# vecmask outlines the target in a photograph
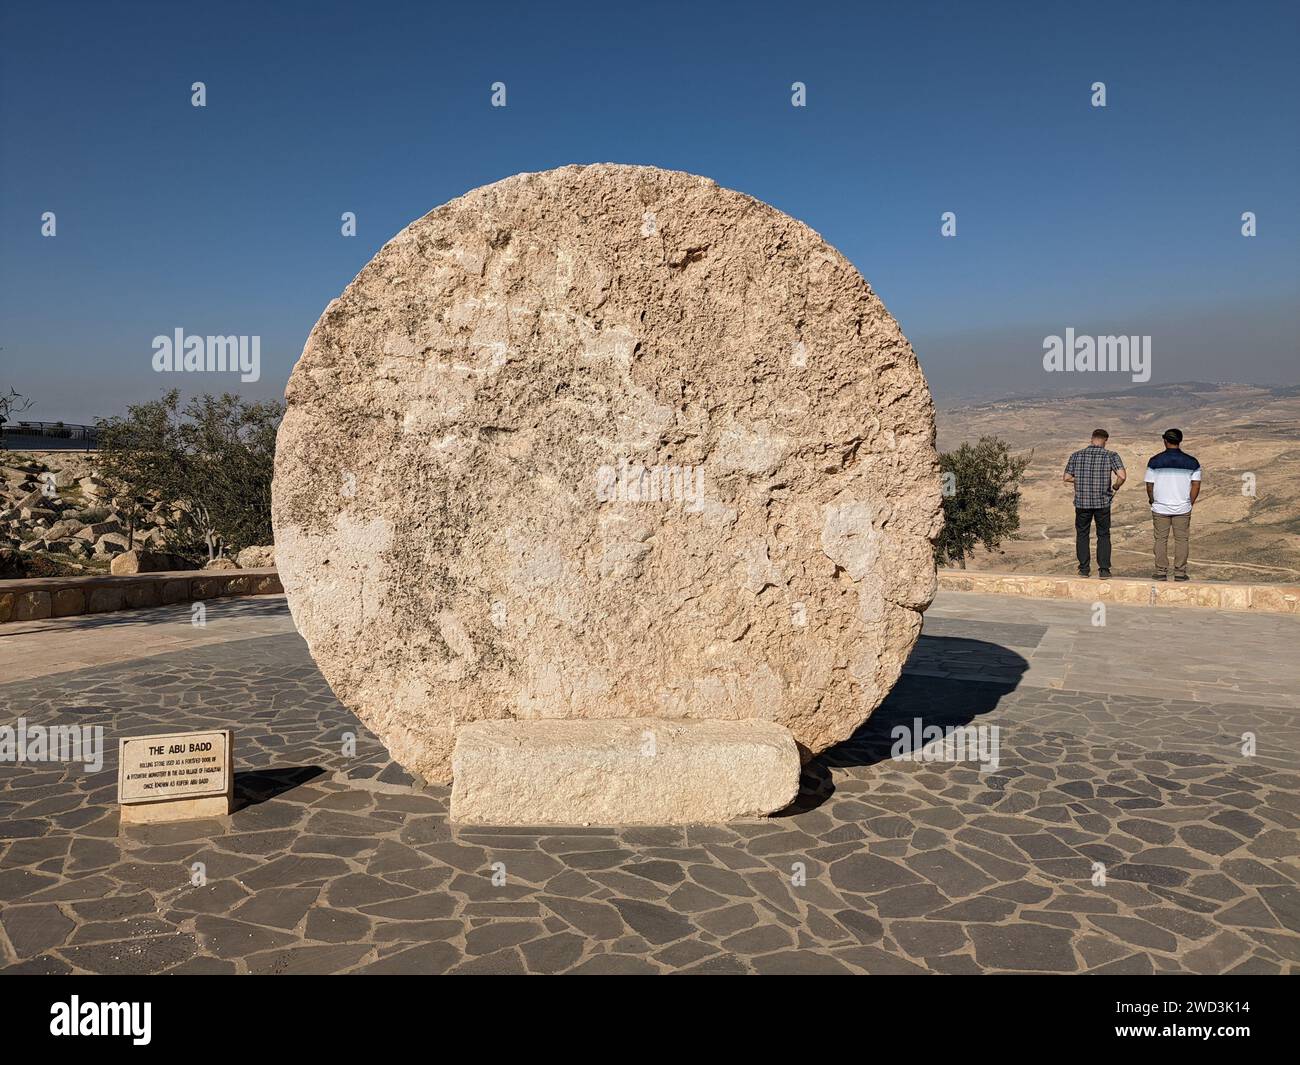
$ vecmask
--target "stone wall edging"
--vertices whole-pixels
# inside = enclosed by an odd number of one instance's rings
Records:
[[[198,571],[172,571],[122,576],[59,577],[0,581],[0,623],[133,609],[233,596],[280,594],[283,590],[275,568],[242,570]],[[1125,578],[1104,580],[1085,578],[940,569],[937,579],[941,590],[1144,606],[1176,606],[1300,615],[1300,585],[1257,585],[1201,582],[1165,583]]]
[[[1091,602],[1108,602],[1127,605],[1196,608],[1293,614],[1300,614],[1300,585],[1269,585],[1197,582],[1160,582],[1127,578],[1109,579],[984,572],[940,569],[938,587],[942,590]]]
[[[175,604],[224,597],[275,594],[283,592],[277,571],[273,568],[254,569],[170,571],[129,575],[113,575],[6,580],[0,582],[0,623],[30,621]]]

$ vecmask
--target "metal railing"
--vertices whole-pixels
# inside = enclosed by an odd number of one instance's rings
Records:
[[[36,450],[95,450],[98,444],[97,426],[57,422],[15,421],[0,425],[0,449],[13,451]]]

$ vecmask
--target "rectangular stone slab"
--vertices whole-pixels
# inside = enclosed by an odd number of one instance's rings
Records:
[[[145,824],[223,816],[229,814],[233,795],[233,729],[120,738],[119,743],[118,792],[121,824]]]
[[[701,721],[641,718],[609,720],[587,719],[498,720],[472,722],[459,728],[453,756],[452,820],[462,824],[503,825],[669,825],[719,822],[774,813],[788,805],[798,794],[801,758],[789,730],[767,720]]]

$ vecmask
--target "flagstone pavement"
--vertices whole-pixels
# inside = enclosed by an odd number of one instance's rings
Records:
[[[40,973],[1083,973],[1294,973],[1300,964],[1300,619],[1197,610],[1109,607],[1101,625],[1090,604],[943,592],[897,688],[856,737],[808,765],[796,808],[770,820],[679,828],[458,829],[447,823],[448,789],[417,786],[328,691],[278,597],[210,602],[205,627],[192,626],[189,607],[0,626],[0,723],[103,725],[107,749],[103,766],[0,762],[0,971]],[[115,803],[117,738],[126,734],[234,727],[239,808],[227,819],[120,829]],[[893,727],[922,724],[998,726],[998,765],[890,759]]]

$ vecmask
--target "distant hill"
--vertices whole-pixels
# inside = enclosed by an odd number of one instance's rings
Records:
[[[1141,385],[1105,393],[1020,397],[947,407],[938,414],[939,448],[946,451],[983,436],[1000,436],[1018,453],[1033,452],[1024,482],[1020,534],[995,557],[982,553],[970,562],[971,567],[1056,574],[1074,572],[1073,491],[1060,481],[1064,465],[1071,451],[1087,445],[1093,428],[1105,428],[1128,470],[1128,481],[1117,496],[1112,517],[1115,575],[1149,576],[1152,568],[1150,518],[1142,480],[1147,459],[1162,448],[1160,433],[1175,426],[1185,433],[1184,450],[1200,459],[1205,473],[1201,499],[1194,511],[1190,573],[1196,579],[1300,582],[1300,387],[1270,387],[1225,383],[1188,382],[1162,385]],[[1256,496],[1243,495],[1244,474],[1254,474]]]

